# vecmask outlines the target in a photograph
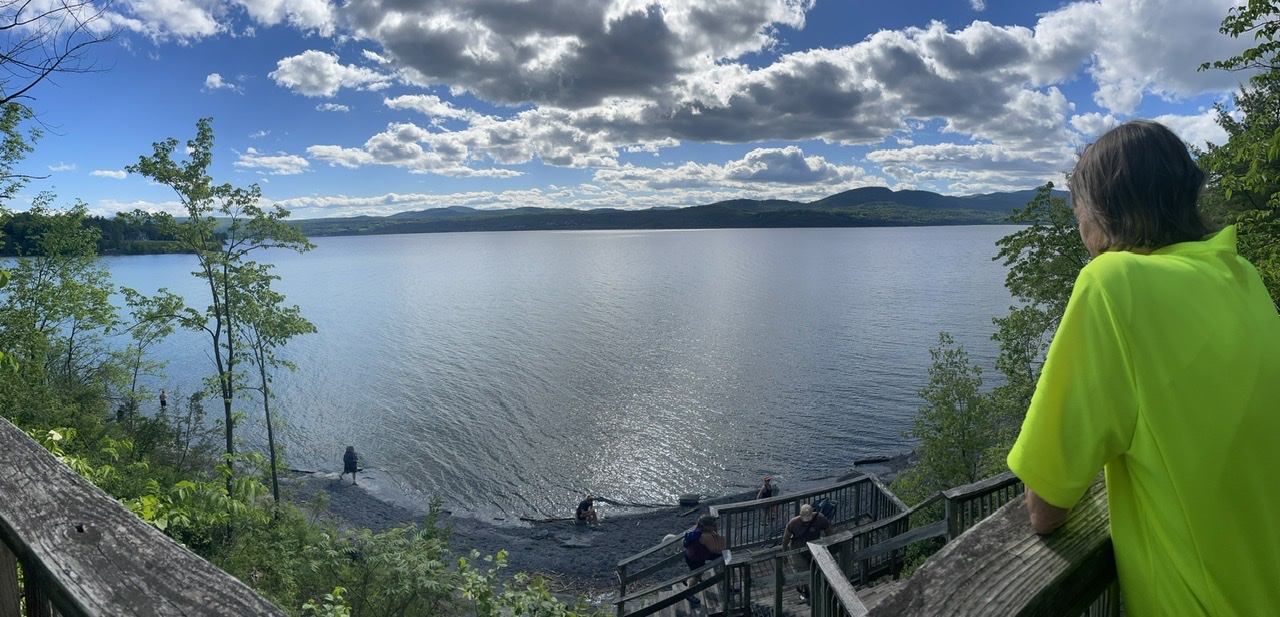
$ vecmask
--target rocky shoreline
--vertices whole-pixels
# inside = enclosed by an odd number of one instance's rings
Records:
[[[616,591],[616,568],[618,561],[656,545],[668,534],[680,532],[692,526],[698,514],[706,512],[709,505],[737,502],[752,498],[755,494],[746,492],[703,500],[697,508],[674,505],[636,514],[612,516],[607,505],[601,507],[602,521],[598,527],[576,526],[569,520],[511,524],[493,524],[444,511],[439,523],[452,527],[451,545],[456,554],[465,555],[473,549],[487,556],[506,549],[510,574],[521,571],[535,573],[545,578],[552,592],[603,600]],[[380,499],[366,488],[370,483],[365,481],[353,486],[349,480],[339,481],[334,473],[296,473],[291,482],[294,501],[304,508],[322,493],[328,495],[328,511],[349,527],[384,531],[405,523],[421,521],[426,512]],[[874,473],[886,482],[908,463],[909,455],[905,454],[874,462],[832,481],[863,473]]]

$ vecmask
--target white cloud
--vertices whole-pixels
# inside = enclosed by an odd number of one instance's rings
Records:
[[[1197,71],[1203,61],[1230,57],[1252,44],[1251,38],[1232,39],[1218,32],[1218,26],[1229,10],[1240,3],[1235,0],[1100,0],[1096,2],[1075,2],[1043,16],[1037,28],[1037,36],[1062,41],[1070,40],[1089,51],[1088,72],[1096,84],[1094,98],[1098,105],[1116,114],[1132,114],[1144,96],[1184,97],[1208,91],[1229,90],[1243,79],[1241,75],[1220,71]]]
[[[257,23],[268,26],[285,23],[304,31],[313,32],[326,37],[332,35],[335,29],[334,8],[327,0],[236,0]]]
[[[242,93],[241,88],[235,84],[224,81],[222,77],[219,73],[211,73],[206,78],[203,87],[204,90],[209,91],[224,89],[230,90],[238,93]]]
[[[309,162],[303,157],[283,153],[269,154],[264,154],[253,148],[249,148],[243,153],[239,153],[239,158],[232,165],[238,168],[256,170],[269,175],[293,175],[305,172],[309,167]]]
[[[76,164],[72,163],[63,163],[61,162],[56,165],[52,165],[48,166],[49,170],[53,172],[74,171],[76,168]]]
[[[332,97],[342,88],[351,88],[375,90],[387,87],[390,83],[390,77],[367,68],[340,64],[338,56],[329,53],[313,50],[309,50],[298,55],[278,60],[277,69],[268,74],[276,83],[306,96],[319,97]]]
[[[1226,143],[1228,137],[1224,129],[1216,123],[1217,115],[1215,110],[1208,109],[1197,115],[1163,115],[1157,116],[1151,119],[1166,125],[1187,143],[1202,149],[1209,143],[1220,145]]]
[[[738,159],[720,165],[690,162],[671,167],[641,167],[628,164],[614,169],[599,169],[593,176],[594,182],[626,192],[634,192],[745,187],[758,191],[768,187],[768,191],[786,194],[792,191],[792,187],[806,189],[804,193],[827,195],[859,186],[884,185],[883,180],[868,176],[861,167],[834,165],[820,156],[806,155],[797,145],[781,148],[757,148]]]
[[[252,139],[259,139],[267,137],[271,131],[264,129],[265,130],[260,130],[253,133],[249,136]]]
[[[970,0],[970,7],[975,11],[980,12],[986,10],[986,5],[985,0]]]
[[[225,31],[223,18],[225,5],[197,0],[134,0],[120,8],[128,10],[128,14],[114,14],[107,20],[110,25],[143,34],[155,41],[175,40],[181,42],[188,42],[216,35]]]
[[[328,103],[323,103],[316,106],[316,111],[329,112],[340,112],[345,113],[350,111],[350,107],[342,104]]]
[[[122,170],[95,170],[89,173],[91,176],[104,177],[116,179],[123,179],[127,177],[127,173]]]
[[[387,99],[383,103],[388,107],[394,109],[408,109],[416,111],[430,117],[434,120],[441,119],[456,119],[469,122],[474,119],[481,117],[481,115],[471,110],[460,109],[434,95],[405,95]]]

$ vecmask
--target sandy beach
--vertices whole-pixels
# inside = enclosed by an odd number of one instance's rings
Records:
[[[560,594],[581,595],[600,600],[617,590],[616,566],[619,561],[655,545],[667,535],[688,529],[710,505],[736,502],[754,498],[754,491],[705,499],[697,507],[673,505],[635,514],[612,516],[608,504],[598,504],[603,519],[599,527],[577,526],[568,520],[514,524],[492,524],[469,517],[453,516],[446,508],[439,523],[453,527],[451,544],[456,554],[463,555],[474,549],[487,556],[502,550],[508,551],[509,574],[521,571],[536,573],[546,578],[552,591]],[[377,498],[363,486],[351,484],[350,479],[338,481],[332,473],[295,474],[292,483],[295,502],[305,503],[322,491],[329,496],[329,511],[350,527],[382,531],[407,522],[419,522],[425,513]],[[872,472],[886,481],[907,463],[907,454],[889,460],[857,469],[832,481]],[[567,517],[576,504],[565,504]]]

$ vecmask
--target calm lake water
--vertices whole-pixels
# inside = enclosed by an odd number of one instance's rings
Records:
[[[683,492],[718,495],[750,489],[768,471],[788,490],[848,472],[856,459],[908,451],[902,435],[912,420],[939,330],[949,331],[992,373],[991,317],[1003,315],[1011,302],[1003,286],[1005,268],[992,260],[995,241],[1016,228],[981,226],[909,228],[471,233],[319,238],[309,254],[269,253],[283,279],[278,285],[320,331],[295,340],[285,352],[300,370],[278,377],[276,409],[288,425],[283,437],[291,467],[338,472],[344,445],[356,445],[381,496],[421,504],[435,494],[457,513],[493,518],[564,516],[584,492],[628,503],[671,503]],[[205,306],[189,255],[108,258],[116,282],[148,293],[165,286]],[[189,394],[212,369],[205,340],[190,333],[168,339],[156,352],[170,361],[166,376],[151,385]],[[253,419],[261,409],[245,404]]]

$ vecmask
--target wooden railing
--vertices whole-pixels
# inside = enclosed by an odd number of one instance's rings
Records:
[[[946,501],[947,534],[949,539],[954,539],[978,522],[988,517],[1005,504],[1023,495],[1024,487],[1021,481],[1011,472],[1005,472],[996,476],[974,483],[946,490],[941,493]]]
[[[840,568],[840,563],[822,541],[809,544],[815,557],[812,617],[916,615],[1041,615],[1071,617],[1084,613],[1093,616],[1118,615],[1119,596],[1108,528],[1105,488],[1099,479],[1075,508],[1063,529],[1046,536],[1036,535],[1030,526],[1022,499],[1012,499],[948,543],[897,589],[869,607],[863,604]],[[948,528],[978,519],[976,514],[1005,496],[1022,494],[1006,477],[993,479],[944,493],[944,497],[961,504],[949,509]],[[886,544],[853,554],[855,560],[891,545]],[[995,497],[987,498],[971,492],[974,486]]]
[[[6,420],[0,419],[0,526],[0,617],[92,616],[171,615],[282,616],[286,614],[238,580],[195,555],[134,515],[111,497],[78,475]]]
[[[798,514],[801,505],[825,498],[835,504],[834,526],[849,526],[858,521],[876,521],[897,516],[907,507],[874,476],[864,475],[846,481],[805,492],[711,507],[709,511],[719,517],[719,528],[735,557],[732,564],[722,565],[712,573],[723,588],[741,590],[736,594],[724,594],[727,610],[733,610],[735,602],[744,606],[753,599],[764,600],[767,594],[769,604],[780,606],[786,557],[810,550],[806,547],[797,547],[784,554],[778,549],[786,521]],[[689,574],[676,573],[684,569],[682,535],[678,534],[638,554],[620,561],[618,565],[619,588],[616,614],[638,616],[656,612],[651,603],[655,595],[668,591],[671,585]],[[752,567],[771,560],[774,579],[767,588],[753,581]],[[671,579],[635,592],[635,584],[663,575]],[[682,591],[660,604],[667,606],[692,595],[697,589]],[[702,589],[712,585],[704,581]]]
[[[785,523],[798,514],[802,505],[814,503],[824,498],[835,504],[836,509],[831,521],[835,526],[848,526],[860,520],[877,521],[907,510],[906,506],[873,475],[862,475],[849,480],[805,492],[711,507],[710,512],[719,517],[719,528],[730,548],[734,550],[764,546],[780,542]]]

